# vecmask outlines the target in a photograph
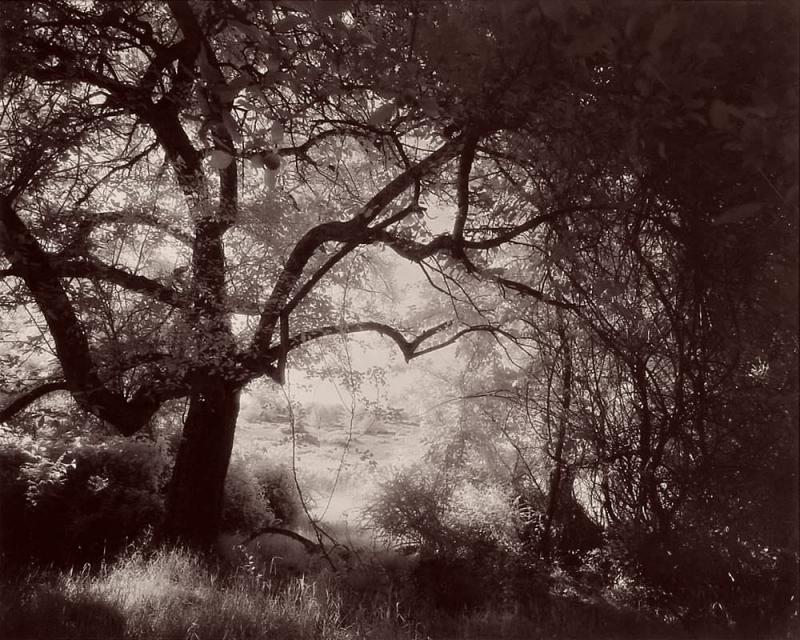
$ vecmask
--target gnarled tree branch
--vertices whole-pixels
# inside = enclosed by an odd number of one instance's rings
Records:
[[[54,343],[68,389],[81,408],[114,425],[126,436],[139,430],[159,407],[150,391],[143,390],[132,403],[103,385],[97,373],[97,366],[92,358],[86,333],[47,254],[17,214],[10,199],[0,196],[0,247],[14,270],[25,283],[43,314]]]
[[[306,266],[319,247],[326,242],[368,242],[373,232],[368,226],[393,200],[418,179],[456,156],[463,144],[463,137],[458,137],[446,143],[418,163],[395,178],[368,201],[358,213],[346,222],[327,222],[312,228],[296,244],[275,284],[262,312],[260,320],[250,347],[251,356],[257,359],[268,349],[280,313],[299,281]]]

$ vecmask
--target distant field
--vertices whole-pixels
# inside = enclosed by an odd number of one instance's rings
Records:
[[[423,434],[419,425],[411,422],[390,423],[364,418],[354,421],[352,432],[347,424],[337,423],[320,426],[300,426],[295,435],[296,464],[301,487],[313,503],[313,510],[318,516],[325,512],[325,520],[353,520],[368,502],[379,481],[390,473],[392,469],[409,465],[419,458],[424,451]],[[279,462],[290,463],[292,458],[291,428],[288,422],[252,422],[239,420],[234,448],[239,455],[264,455]],[[332,493],[338,469],[339,478]]]

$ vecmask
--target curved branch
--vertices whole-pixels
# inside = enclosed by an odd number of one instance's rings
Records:
[[[368,226],[393,200],[418,179],[450,160],[459,152],[463,143],[463,135],[444,144],[421,161],[392,180],[365,204],[357,214],[346,222],[329,222],[318,225],[306,232],[293,249],[264,307],[249,350],[252,357],[257,358],[268,349],[280,313],[300,279],[305,268],[316,251],[323,243],[331,241],[354,243],[369,243],[374,232]]]
[[[286,355],[291,350],[317,339],[336,335],[365,332],[374,332],[390,339],[397,345],[407,362],[420,356],[425,355],[451,345],[468,332],[487,331],[504,333],[501,329],[487,325],[467,327],[440,343],[424,348],[419,348],[429,339],[452,325],[452,321],[443,322],[428,329],[411,339],[407,338],[401,330],[386,324],[374,321],[364,321],[341,325],[327,325],[288,336],[288,323],[281,322],[282,338],[280,343],[270,348],[261,357],[249,352],[241,354],[237,359],[238,372],[237,376],[238,382],[245,383],[257,376],[266,374],[282,385],[286,363]]]
[[[13,268],[24,282],[42,312],[55,345],[56,354],[60,362],[68,389],[81,408],[112,424],[124,435],[131,435],[140,429],[159,407],[160,403],[150,390],[142,390],[133,401],[129,402],[120,394],[108,389],[101,381],[89,347],[89,342],[84,326],[78,317],[72,304],[48,255],[18,215],[8,197],[0,197],[0,247]]]
[[[456,239],[453,233],[439,235],[426,244],[407,239],[398,237],[384,231],[373,233],[375,242],[381,242],[403,257],[414,262],[418,262],[439,253],[453,253],[457,245]],[[481,240],[467,240],[462,238],[459,243],[463,249],[482,250],[497,248],[547,222],[555,220],[568,213],[584,209],[581,207],[569,207],[533,217],[524,223],[511,228],[499,235]]]
[[[393,236],[387,233],[381,233],[378,240],[392,249],[400,256],[415,262],[419,262],[438,253],[451,253],[455,244],[452,237],[448,234],[438,236],[426,244],[418,243]],[[557,300],[549,297],[543,292],[524,283],[499,276],[477,267],[463,255],[454,259],[465,265],[470,272],[497,283],[504,288],[511,289],[517,292],[554,306],[569,309],[575,309],[578,305]]]
[[[303,284],[283,308],[283,313],[290,313],[311,291],[316,284],[337,264],[364,241],[364,235],[354,238],[345,244],[324,262]],[[417,209],[417,204],[412,204],[402,209],[377,225],[368,229],[368,237],[401,220]]]
[[[390,339],[397,345],[407,362],[414,358],[452,343],[455,339],[450,339],[447,343],[417,351],[421,344],[428,339],[451,325],[451,321],[441,323],[424,331],[412,339],[408,340],[401,331],[393,327],[383,323],[372,321],[364,321],[341,325],[331,325],[320,327],[307,331],[303,331],[289,338],[285,348],[290,350],[314,340],[328,336],[364,332],[374,332]],[[270,348],[266,355],[270,360],[279,356],[281,347]],[[462,335],[467,331],[462,331],[457,335]]]
[[[460,135],[444,144],[424,159],[392,180],[365,205],[357,217],[368,223],[372,221],[399,195],[416,181],[447,162],[457,155],[464,145],[464,136]]]
[[[6,422],[35,402],[35,401],[44,396],[57,391],[65,391],[69,389],[67,382],[64,380],[54,380],[37,385],[19,394],[7,404],[0,409],[0,423]]]
[[[446,340],[430,347],[417,351],[414,355],[414,357],[419,357],[446,347],[451,345],[466,334],[481,331],[492,333],[500,333],[504,335],[509,335],[505,332],[496,327],[492,327],[491,325],[477,325],[464,328]]]
[[[291,530],[272,526],[265,526],[252,533],[239,544],[244,547],[261,536],[267,534],[276,534],[288,537],[303,545],[309,554],[321,553],[322,549],[320,544],[312,541],[305,537]]]
[[[343,126],[336,128],[323,130],[318,133],[308,137],[306,140],[298,145],[290,147],[283,147],[277,150],[278,155],[285,157],[294,157],[307,158],[310,150],[318,144],[329,138],[347,135],[357,138],[371,138],[375,135],[355,126]],[[250,148],[246,154],[248,157],[260,154],[267,150],[263,148]]]

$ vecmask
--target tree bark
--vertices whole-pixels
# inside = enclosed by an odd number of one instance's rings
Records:
[[[199,551],[210,551],[216,541],[220,528],[224,496],[224,485],[231,455],[235,429],[239,408],[239,389],[221,381],[209,380],[192,393],[168,493],[167,510],[162,536],[168,542],[180,544]]]

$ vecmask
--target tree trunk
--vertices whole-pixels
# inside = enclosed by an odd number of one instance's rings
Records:
[[[239,389],[218,381],[207,381],[202,387],[195,390],[191,397],[169,489],[163,535],[166,541],[181,544],[205,553],[211,549],[219,533],[223,506],[225,480],[231,455],[235,429],[239,408]]]
[[[559,515],[559,509],[565,504],[564,495],[571,497],[572,487],[572,475],[567,487],[563,476],[569,474],[569,470],[566,464],[567,430],[571,401],[573,368],[571,347],[569,343],[566,324],[560,309],[557,310],[559,346],[562,358],[561,403],[561,410],[559,416],[557,438],[553,457],[555,464],[550,476],[548,499],[540,547],[540,555],[545,562],[550,562],[552,551],[553,526]]]

